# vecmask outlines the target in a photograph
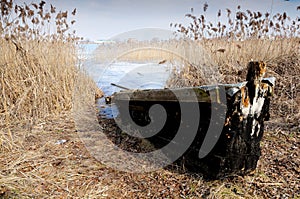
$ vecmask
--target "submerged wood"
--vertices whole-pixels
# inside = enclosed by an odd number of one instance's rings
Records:
[[[174,90],[166,89],[132,90],[123,91],[116,93],[112,96],[113,100],[117,105],[121,116],[128,110],[123,108],[129,105],[130,117],[127,122],[125,118],[122,122],[130,124],[131,119],[137,124],[141,126],[145,126],[152,122],[148,112],[153,105],[159,104],[165,108],[167,115],[167,119],[164,127],[154,136],[147,139],[157,148],[161,148],[173,140],[182,122],[181,113],[178,97],[180,102],[188,106],[197,103],[199,107],[200,115],[199,126],[197,134],[193,142],[186,152],[181,155],[180,163],[184,160],[185,167],[193,171],[202,172],[206,178],[217,178],[235,174],[245,174],[255,169],[259,158],[261,155],[260,143],[264,130],[264,121],[269,120],[269,111],[270,99],[273,93],[275,78],[263,78],[266,68],[264,62],[250,62],[248,66],[248,72],[246,81],[238,84],[221,84],[215,85],[176,89],[176,96]],[[199,158],[199,151],[204,139],[207,135],[207,131],[210,125],[218,125],[211,119],[212,113],[212,108],[217,109],[221,109],[225,107],[226,111],[223,120],[224,122],[221,134],[216,144],[210,152],[203,158]],[[220,91],[225,89],[226,101],[222,100],[222,95]],[[165,151],[166,155],[173,153],[175,151]],[[186,132],[187,137],[190,132]],[[180,148],[180,143],[176,143]]]

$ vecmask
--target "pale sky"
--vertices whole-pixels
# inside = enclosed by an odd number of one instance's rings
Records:
[[[237,5],[241,5],[242,10],[260,11],[264,13],[267,12],[272,12],[273,14],[285,12],[294,19],[298,16],[300,16],[300,11],[296,10],[297,6],[300,6],[300,0],[221,0],[136,0],[44,0],[49,4],[55,5],[58,9],[71,11],[77,7],[76,24],[74,27],[78,35],[90,40],[105,39],[109,39],[119,34],[134,30],[146,28],[154,28],[164,30],[167,32],[176,30],[174,28],[170,28],[170,23],[186,23],[190,21],[185,18],[185,14],[189,13],[192,7],[194,10],[194,14],[198,15],[203,12],[203,5],[206,1],[208,4],[208,8],[206,16],[210,21],[216,21],[217,10],[221,9],[225,15],[225,8],[230,8],[232,12],[236,11]],[[30,1],[26,0],[27,2],[31,2],[35,0]]]

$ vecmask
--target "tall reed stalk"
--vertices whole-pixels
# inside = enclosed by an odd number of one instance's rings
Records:
[[[21,127],[30,127],[40,120],[45,118],[50,115],[57,114],[71,109],[75,78],[78,76],[78,70],[76,69],[77,59],[76,43],[81,39],[77,37],[71,27],[76,21],[72,18],[76,13],[76,8],[70,13],[67,11],[57,11],[56,7],[43,1],[28,4],[24,3],[17,3],[11,0],[3,0],[0,4],[0,97],[0,146],[6,146],[13,143],[13,133],[9,130],[17,124]]]

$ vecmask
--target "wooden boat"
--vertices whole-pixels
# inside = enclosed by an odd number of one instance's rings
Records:
[[[266,65],[262,62],[250,62],[248,66],[248,74],[245,82],[234,84],[223,84],[185,88],[173,89],[124,90],[116,93],[112,95],[110,100],[117,105],[119,112],[119,121],[124,126],[132,126],[140,129],[149,125],[153,122],[163,121],[164,126],[154,130],[155,134],[148,132],[152,136],[147,136],[147,133],[141,134],[144,138],[148,140],[158,149],[164,149],[164,153],[171,158],[180,156],[179,160],[184,163],[186,168],[196,172],[202,172],[206,178],[218,178],[234,174],[245,174],[255,169],[261,153],[260,142],[263,136],[264,130],[264,121],[269,120],[269,106],[275,82],[275,77],[263,78],[266,71]],[[164,108],[164,113],[151,115],[151,109],[154,105],[158,105]],[[172,142],[174,147],[167,149],[162,148]],[[186,149],[182,155],[180,149],[186,147]],[[180,136],[177,135],[180,130],[181,132]],[[196,131],[193,135],[195,128],[196,123]]]

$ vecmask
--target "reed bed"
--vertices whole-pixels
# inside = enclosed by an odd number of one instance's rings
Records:
[[[57,12],[53,5],[49,5],[47,13],[45,8],[47,5],[44,1],[34,4],[15,5],[12,1],[1,1],[0,30],[0,147],[0,198],[131,198],[166,198],[171,196],[178,198],[299,198],[299,153],[296,148],[299,141],[299,107],[300,103],[299,88],[300,67],[299,62],[299,37],[286,35],[272,38],[251,37],[240,39],[226,36],[224,27],[223,34],[212,38],[193,37],[194,33],[185,35],[181,39],[162,42],[126,42],[100,46],[95,55],[96,61],[107,61],[116,60],[141,62],[148,61],[171,64],[174,70],[168,83],[168,87],[195,86],[214,82],[229,83],[245,80],[246,64],[251,59],[265,61],[268,65],[268,76],[273,76],[277,78],[271,110],[272,117],[270,123],[267,127],[262,144],[262,155],[255,173],[242,177],[235,177],[213,181],[204,181],[201,175],[185,171],[173,165],[155,172],[139,174],[125,173],[108,168],[94,159],[79,138],[70,110],[73,106],[73,91],[84,91],[85,99],[94,103],[95,85],[87,76],[73,67],[78,64],[75,46],[77,39],[69,30],[67,21],[68,12]],[[12,23],[9,13],[16,8],[19,17],[15,19],[28,23]],[[58,25],[51,32],[41,22],[48,24],[48,20]],[[33,16],[32,11],[41,13]],[[282,18],[289,19],[285,15],[281,14]],[[83,83],[78,86],[78,80]],[[203,32],[200,28],[199,35]],[[218,30],[210,28],[214,32]],[[240,14],[236,17],[241,18]]]
[[[53,175],[53,178],[48,178],[50,174],[61,169],[54,170],[53,166],[60,160],[67,160],[70,156],[70,151],[65,150],[64,154],[56,142],[60,139],[67,139],[68,141],[74,137],[79,144],[79,139],[76,135],[73,122],[65,119],[70,117],[70,112],[73,106],[73,95],[77,79],[85,82],[84,87],[91,90],[91,95],[95,98],[95,92],[101,93],[96,89],[96,85],[83,71],[79,70],[76,43],[80,40],[71,29],[71,25],[76,22],[71,17],[76,14],[76,8],[69,15],[67,11],[60,11],[54,6],[43,1],[28,4],[24,3],[20,4],[9,0],[3,0],[0,5],[0,126],[0,198],[31,198],[35,197],[44,198],[54,197],[56,189],[68,174],[66,170],[57,175]],[[63,192],[60,197],[72,196],[71,190],[62,188],[58,190]],[[80,177],[73,173],[74,177],[61,186],[67,185],[73,178],[77,182]],[[54,119],[61,117],[65,115],[60,121]],[[71,173],[75,169],[67,168]],[[49,151],[57,151],[53,154]],[[47,154],[47,150],[52,154]],[[36,173],[37,169],[41,172]]]
[[[273,116],[281,116],[277,123],[293,123],[294,128],[299,127],[300,115],[299,105],[300,57],[300,22],[299,17],[293,19],[284,12],[271,15],[270,13],[253,12],[249,10],[243,10],[239,5],[235,13],[228,9],[224,11],[219,10],[217,14],[218,21],[213,23],[205,19],[208,4],[204,4],[203,8],[203,12],[197,15],[192,11],[185,16],[191,21],[187,26],[179,23],[171,23],[170,26],[174,28],[178,37],[179,38],[167,41],[160,41],[154,40],[141,42],[129,39],[128,41],[121,43],[116,43],[99,46],[95,53],[95,59],[100,62],[104,60],[135,61],[153,61],[159,63],[167,63],[172,66],[173,71],[168,81],[166,86],[172,88],[176,87],[197,86],[205,84],[228,83],[234,83],[244,81],[246,76],[246,67],[248,62],[252,60],[264,61],[268,66],[268,71],[267,76],[273,76],[277,78],[271,112]],[[295,9],[300,10],[299,6]]]
[[[212,59],[217,66],[220,74],[219,81],[227,83],[233,83],[244,80],[247,63],[251,60],[255,60],[264,61],[268,66],[268,71],[267,76],[275,76],[277,80],[274,97],[273,104],[271,108],[271,114],[275,117],[281,116],[281,121],[277,119],[274,124],[278,123],[285,124],[290,123],[287,128],[299,128],[300,114],[299,106],[300,96],[299,88],[300,72],[300,22],[299,17],[293,18],[289,17],[286,12],[273,14],[269,13],[253,12],[249,10],[244,10],[238,5],[237,10],[234,14],[229,8],[224,11],[219,10],[217,14],[218,20],[215,24],[205,19],[206,12],[208,8],[208,4],[204,4],[202,13],[198,16],[193,13],[193,10],[185,16],[192,22],[187,26],[177,23],[169,25],[176,28],[179,35],[199,43],[208,51]],[[181,79],[190,76],[191,80],[202,77],[190,70],[185,69],[183,73],[179,72],[174,73],[172,79]],[[201,70],[198,65],[185,65],[184,68],[195,68]],[[188,81],[193,85],[199,85],[198,82]],[[300,10],[299,6],[294,10]]]
[[[57,11],[56,7],[43,1],[38,3],[20,4],[8,0],[6,1],[1,1],[0,8],[1,15],[0,20],[0,95],[0,128],[4,130],[0,135],[0,149],[12,149],[15,141],[13,133],[10,129],[17,125],[29,130],[39,121],[44,119],[50,115],[56,115],[66,111],[70,111],[72,107],[75,82],[76,77],[89,78],[81,74],[82,71],[77,70],[78,60],[76,43],[80,40],[71,29],[71,25],[75,23],[71,16],[76,15],[76,8],[69,16],[67,11]],[[85,85],[94,88],[96,87],[92,80],[89,80],[90,84]]]
[[[0,58],[1,68],[1,94],[2,100],[0,105],[1,115],[1,126],[9,123],[13,124],[16,120],[35,120],[38,118],[42,118],[52,113],[57,113],[71,108],[72,98],[72,90],[74,86],[74,80],[76,73],[75,64],[76,66],[75,49],[71,43],[55,42],[47,42],[31,41],[26,44],[17,44],[1,39],[0,44],[3,51]]]

